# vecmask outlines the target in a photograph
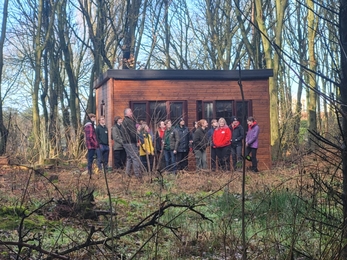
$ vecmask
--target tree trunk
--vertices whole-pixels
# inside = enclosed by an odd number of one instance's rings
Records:
[[[78,93],[78,87],[77,78],[74,72],[73,59],[73,54],[71,48],[71,43],[69,42],[68,31],[66,21],[67,21],[66,6],[66,0],[60,2],[58,9],[58,33],[61,47],[64,57],[64,65],[68,78],[70,90],[69,101],[69,106],[71,113],[71,122],[76,138],[77,136],[78,130],[80,126],[79,106]]]
[[[272,156],[275,161],[278,157],[279,151],[279,140],[280,136],[279,131],[278,96],[278,85],[279,57],[276,50],[273,55],[271,51],[272,47],[270,41],[269,43],[270,38],[265,25],[265,20],[264,16],[262,12],[262,0],[255,0],[256,17],[259,29],[262,33],[262,39],[266,65],[267,68],[273,68],[273,77],[269,79],[270,107],[271,140],[272,152]],[[273,27],[274,31],[276,48],[281,48],[282,42],[282,32],[284,20],[284,13],[287,6],[287,0],[276,0],[276,26]]]
[[[250,68],[252,63],[254,69],[259,69],[260,64],[259,60],[260,60],[259,52],[258,51],[260,48],[259,33],[255,29],[253,25],[251,25],[252,29],[252,44],[248,39],[248,35],[247,37],[248,32],[245,27],[244,20],[243,18],[242,20],[243,15],[240,10],[240,5],[239,0],[236,0],[235,3],[236,6],[235,11],[236,17],[240,27],[242,38],[248,53],[249,58],[248,65],[247,67]],[[255,24],[256,20],[254,18],[254,4],[252,3],[251,19],[253,24]],[[244,13],[244,10],[242,10],[242,13]]]
[[[32,105],[33,125],[34,147],[34,152],[36,152],[38,161],[41,162],[43,161],[45,152],[42,148],[42,142],[40,134],[41,134],[40,123],[39,97],[39,91],[41,83],[41,74],[42,64],[41,66],[43,52],[52,34],[53,23],[54,21],[55,5],[51,7],[48,14],[46,14],[44,6],[45,2],[44,0],[40,0],[38,6],[36,34],[35,33],[34,43],[35,47],[34,54],[34,84],[32,94]],[[47,20],[46,26],[43,19]],[[49,15],[48,19],[44,18]],[[45,33],[43,38],[43,32]]]
[[[315,74],[317,66],[315,50],[315,42],[317,22],[315,21],[314,12],[313,13],[314,7],[314,2],[311,0],[307,0],[308,12],[307,18],[308,24],[307,23],[308,31],[308,38],[309,66],[310,72],[308,72],[309,86],[312,88],[308,90],[308,98],[307,102],[308,114],[308,129],[312,132],[317,132],[317,111],[316,113],[317,105],[317,95],[315,91],[317,88],[316,78]],[[308,144],[310,149],[314,149],[314,144],[312,141],[313,136],[309,136]]]
[[[2,79],[4,60],[3,51],[6,33],[7,24],[8,10],[8,0],[4,0],[2,23],[1,29],[0,48],[0,97],[2,97],[2,93],[1,89]],[[3,119],[3,111],[2,100],[0,100],[0,151],[0,155],[4,155],[6,152],[7,139],[8,133],[8,129],[5,127]]]
[[[168,20],[169,20],[169,0],[164,0],[165,12],[164,17],[165,29],[164,34],[165,32],[165,65],[166,69],[170,69],[170,28]]]
[[[61,58],[60,51],[59,54],[55,54],[54,50],[50,48],[49,52],[50,66],[49,65],[50,70],[49,73],[50,79],[50,83],[48,87],[49,99],[49,109],[50,107],[49,116],[48,134],[49,138],[49,158],[53,158],[60,154],[61,148],[60,150],[61,145],[60,140],[60,133],[58,123],[58,95],[60,80],[59,81],[60,75],[60,63],[54,62],[56,60],[60,60]],[[54,44],[54,39],[52,39],[52,44]]]
[[[304,78],[304,69],[301,65],[299,75],[301,75],[300,79],[298,83],[295,110],[293,125],[293,139],[295,147],[295,149],[299,149],[299,135],[302,113],[302,101],[301,103],[303,87],[303,82],[302,78]],[[300,64],[305,64],[306,58],[307,48],[306,41],[304,41],[304,32],[302,31],[303,25],[301,21],[302,21],[302,10],[301,8],[297,8],[297,18],[299,22],[298,21],[297,25],[298,49],[298,53]]]
[[[122,49],[123,53],[123,58],[122,69],[135,69],[136,67],[135,52],[136,32],[139,16],[141,4],[142,0],[127,0],[127,7],[126,20],[124,28],[124,40]]]
[[[40,121],[39,98],[39,91],[41,80],[41,61],[43,49],[41,42],[41,32],[43,13],[43,9],[44,1],[40,0],[38,7],[38,18],[37,16],[38,21],[34,43],[36,47],[34,54],[35,55],[34,66],[34,83],[32,95],[32,112],[34,144],[34,150],[38,155],[38,161],[42,161],[44,159],[40,155],[41,150],[40,129]]]
[[[339,31],[341,46],[341,81],[340,85],[341,103],[343,104],[341,107],[343,112],[342,123],[343,138],[344,144],[344,148],[341,155],[342,161],[343,183],[343,223],[342,242],[344,246],[341,259],[347,259],[347,247],[345,242],[347,239],[347,116],[346,118],[347,112],[347,58],[345,54],[345,50],[347,50],[347,0],[340,0],[340,11],[339,15],[340,19],[339,24]]]

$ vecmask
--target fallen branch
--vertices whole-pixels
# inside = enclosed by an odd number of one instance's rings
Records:
[[[95,232],[99,232],[95,228],[91,228],[90,234],[84,243],[78,245],[66,250],[59,253],[61,255],[65,255],[90,246],[105,244],[105,243],[114,239],[119,239],[127,235],[138,232],[146,228],[146,227],[159,225],[172,231],[174,229],[169,226],[158,223],[159,218],[164,214],[166,209],[173,208],[182,208],[193,211],[193,212],[198,214],[204,219],[213,222],[213,221],[200,212],[196,211],[194,208],[202,205],[186,205],[174,204],[172,203],[164,205],[166,203],[162,203],[161,207],[156,211],[152,213],[146,217],[135,226],[126,231],[115,236],[106,238],[101,240],[92,241],[90,239]]]

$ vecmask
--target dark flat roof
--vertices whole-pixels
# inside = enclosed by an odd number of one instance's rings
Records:
[[[267,79],[273,76],[273,69],[246,70],[180,70],[133,70],[129,69],[121,70],[115,70],[111,69],[113,70],[108,70],[102,75],[94,82],[94,88],[98,88],[111,78],[115,79],[128,80],[239,80],[240,75],[242,80],[246,80]]]

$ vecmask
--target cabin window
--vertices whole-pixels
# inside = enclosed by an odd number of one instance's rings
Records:
[[[184,117],[184,108],[183,102],[170,102],[170,119],[174,125],[178,123],[180,119],[180,118]]]
[[[228,126],[231,122],[232,116],[236,116],[242,121],[242,116],[243,102],[239,100],[218,100],[214,101],[197,101],[197,119],[199,120],[203,118],[207,120],[210,125],[211,120],[215,118],[217,120],[222,117],[226,119]],[[252,111],[251,104],[251,100],[247,100],[245,103],[245,113],[244,122],[246,119],[250,114],[248,114]]]
[[[202,118],[206,119],[209,124],[214,117],[213,104],[215,103],[212,101],[198,101],[197,105],[198,117],[197,115],[198,120],[202,119]]]
[[[218,119],[222,117],[225,119],[228,124],[228,126],[231,122],[233,114],[234,116],[234,111],[233,107],[234,101],[215,101],[215,105],[216,109],[215,110],[216,118]]]
[[[103,99],[100,105],[100,112],[101,116],[105,116],[105,103]]]
[[[156,102],[158,101],[152,101],[150,102],[149,103],[149,120],[148,118],[147,122],[152,122],[155,124],[160,121],[164,121],[167,119],[167,115],[166,102],[164,101]]]
[[[247,130],[248,128],[247,123],[247,119],[248,117],[253,115],[252,109],[252,105],[251,101],[245,101],[244,108],[245,110],[244,117],[242,120],[243,110],[243,102],[241,101],[236,101],[236,113],[237,117],[241,120],[240,123],[242,124],[243,128]]]
[[[146,121],[147,113],[146,104],[144,103],[133,103],[133,107],[132,108],[133,114],[137,121],[138,122],[140,122],[142,120]]]
[[[169,118],[172,122],[174,126],[177,124],[180,118],[184,118],[186,121],[187,111],[187,101],[150,101],[140,102],[132,101],[130,107],[132,108],[134,116],[137,122],[142,120],[148,123],[152,126],[156,125],[160,121],[164,121]]]

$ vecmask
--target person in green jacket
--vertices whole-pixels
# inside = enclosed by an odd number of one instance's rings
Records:
[[[163,141],[164,141],[164,154],[166,165],[166,166],[165,170],[171,173],[176,174],[177,168],[176,162],[176,158],[177,150],[179,142],[179,137],[178,133],[176,129],[172,127],[172,123],[171,120],[166,120],[165,123],[166,128]]]

